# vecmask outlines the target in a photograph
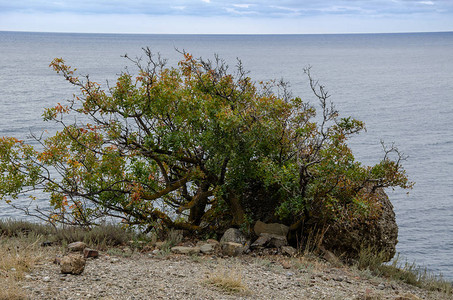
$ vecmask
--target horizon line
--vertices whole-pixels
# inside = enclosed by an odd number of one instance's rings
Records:
[[[386,34],[408,34],[449,33],[453,33],[453,30],[437,31],[412,31],[390,32],[348,32],[326,33],[144,33],[122,32],[90,32],[56,31],[43,31],[21,30],[1,30],[0,28],[0,32],[19,33],[37,33],[60,34],[94,34],[117,35],[187,35],[185,36],[193,35],[203,35],[207,36],[218,35],[241,35],[245,36],[250,35],[288,35],[370,35],[377,34],[375,35]]]

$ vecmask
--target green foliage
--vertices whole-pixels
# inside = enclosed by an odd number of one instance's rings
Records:
[[[251,224],[266,215],[294,226],[311,218],[317,225],[371,218],[379,213],[379,206],[374,198],[364,193],[367,187],[398,187],[407,188],[411,186],[401,166],[402,156],[395,147],[384,148],[385,158],[375,166],[365,167],[355,160],[347,144],[348,137],[365,129],[363,123],[350,117],[342,118],[328,100],[329,95],[311,76],[309,68],[305,70],[314,95],[319,103],[318,111],[307,101],[291,96],[284,82],[253,83],[239,62],[234,73],[229,73],[226,64],[217,57],[212,61],[197,59],[184,52],[178,68],[168,68],[160,57],[153,56],[149,49],[145,49],[146,61],[127,58],[137,67],[137,76],[126,72],[119,76],[115,85],[106,90],[88,78],[80,79],[62,59],[52,60],[51,67],[71,84],[79,87],[81,92],[65,105],[59,104],[43,112],[44,120],[58,123],[62,130],[45,139],[36,138],[41,147],[34,148],[23,141],[6,137],[0,138],[0,198],[9,201],[32,190],[41,190],[49,194],[53,212],[45,214],[50,222],[91,226],[107,215],[121,218],[125,225],[135,225],[150,230],[158,228],[182,229],[205,234],[233,225]],[[255,199],[259,193],[263,199]]]

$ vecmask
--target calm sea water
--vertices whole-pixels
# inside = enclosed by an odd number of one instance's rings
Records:
[[[128,62],[120,55],[141,56],[141,47],[147,46],[169,58],[169,65],[175,65],[180,58],[175,48],[208,58],[217,53],[233,66],[239,57],[255,80],[283,78],[291,82],[293,93],[307,100],[312,99],[302,69],[311,64],[314,76],[331,91],[333,101],[343,115],[351,115],[366,122],[367,132],[356,137],[350,143],[357,158],[367,164],[376,163],[382,155],[380,140],[390,143],[394,142],[409,158],[405,164],[409,177],[417,183],[408,196],[405,191],[387,191],[395,207],[399,229],[398,252],[410,262],[414,261],[453,280],[453,33],[346,35],[245,35],[127,35],[26,33],[0,32],[0,136],[13,136],[26,138],[30,131],[39,132],[52,125],[41,122],[43,108],[70,99],[75,91],[47,66],[54,57],[62,57],[71,65],[97,82],[113,81]],[[0,218],[23,218],[21,214],[0,202]]]

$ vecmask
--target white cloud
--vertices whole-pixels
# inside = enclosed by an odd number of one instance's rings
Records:
[[[250,6],[250,4],[233,4],[234,7],[241,8],[249,8]]]
[[[202,2],[209,3],[212,1],[210,0],[202,0]]]
[[[433,5],[436,4],[432,1],[420,1],[417,3],[422,4],[429,5]]]

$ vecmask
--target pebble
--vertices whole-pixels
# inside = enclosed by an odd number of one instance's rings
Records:
[[[52,279],[48,276],[47,276],[43,278],[43,281],[46,282],[50,282],[51,280]]]

